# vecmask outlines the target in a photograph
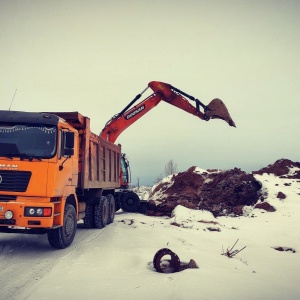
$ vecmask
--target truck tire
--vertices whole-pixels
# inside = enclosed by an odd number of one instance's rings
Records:
[[[87,228],[93,228],[93,219],[94,205],[90,204],[86,204],[85,215],[84,220],[83,218],[84,223],[84,227]]]
[[[121,209],[120,198],[119,196],[115,198],[115,212],[116,212]]]
[[[69,246],[73,241],[76,233],[77,227],[77,222],[76,211],[73,205],[69,204],[65,204],[64,215],[64,221],[63,226],[62,226],[58,228],[49,230],[47,236],[48,234],[48,239],[49,243],[53,248],[62,249],[63,249]]]
[[[107,225],[108,221],[109,213],[109,205],[107,197],[103,196],[100,199],[99,203],[95,204],[94,208],[93,221],[94,228],[98,228],[99,229],[103,228]]]
[[[114,196],[112,194],[108,194],[107,197],[109,205],[109,209],[108,220],[107,224],[113,223],[115,215],[116,209],[116,205]]]
[[[139,197],[136,193],[132,192],[127,192],[129,193],[125,193],[125,194],[122,198],[121,203],[121,207],[124,211],[129,212],[137,212],[140,206],[140,199]]]

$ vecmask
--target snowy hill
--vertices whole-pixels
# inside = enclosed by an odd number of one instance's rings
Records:
[[[28,236],[16,234],[0,234],[0,282],[2,299],[80,299],[84,298],[121,299],[270,299],[299,299],[300,293],[299,279],[300,273],[300,179],[296,176],[300,169],[294,167],[283,174],[278,176],[273,173],[254,174],[255,179],[262,184],[261,192],[264,202],[275,208],[271,213],[254,205],[243,207],[244,214],[236,217],[222,216],[215,217],[213,213],[206,210],[193,210],[178,204],[170,217],[165,216],[157,217],[118,211],[114,223],[101,230],[86,229],[80,224],[73,244],[66,250],[54,250],[48,246],[47,236]],[[164,274],[155,271],[152,260],[156,252],[162,248],[169,248],[184,262],[194,259],[199,267],[198,269],[188,269],[181,272]],[[242,250],[231,258],[224,254],[231,250]],[[140,189],[144,194],[148,190]]]

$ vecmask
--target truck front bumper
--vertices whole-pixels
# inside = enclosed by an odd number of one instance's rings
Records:
[[[47,202],[29,202],[0,202],[0,227],[4,226],[5,227],[10,226],[30,228],[53,228],[53,223],[54,207],[53,203]]]

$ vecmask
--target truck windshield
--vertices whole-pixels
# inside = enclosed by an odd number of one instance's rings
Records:
[[[56,142],[57,130],[56,126],[34,125],[30,124],[6,125],[0,124],[0,156],[13,157],[20,157],[21,159],[28,158],[30,159],[35,158],[50,158],[54,156],[56,151]]]

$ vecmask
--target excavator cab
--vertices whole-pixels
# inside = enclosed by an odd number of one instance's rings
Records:
[[[120,159],[121,168],[120,173],[121,171],[120,181],[120,185],[122,189],[127,189],[129,188],[129,184],[131,181],[131,174],[130,169],[129,162],[126,157],[125,153],[122,153],[121,160]]]

